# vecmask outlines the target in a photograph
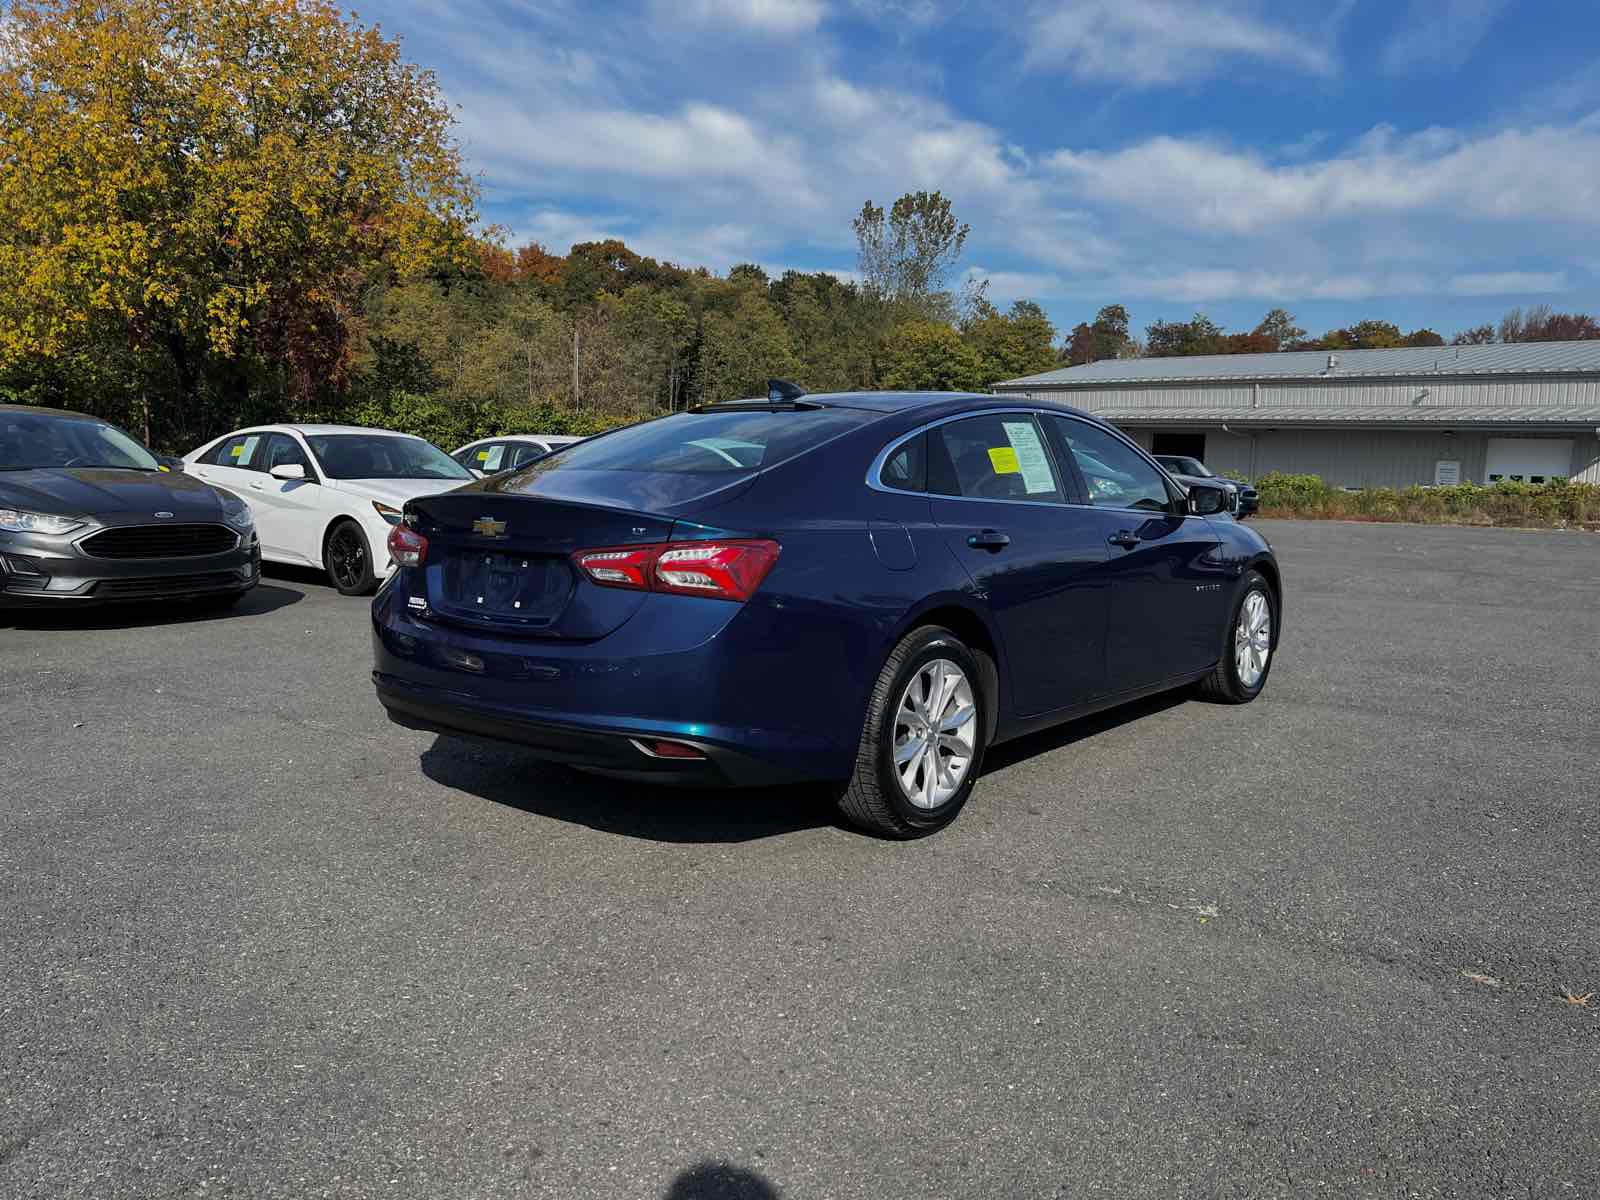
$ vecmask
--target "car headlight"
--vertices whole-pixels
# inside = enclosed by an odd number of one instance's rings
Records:
[[[85,523],[79,519],[18,509],[0,508],[0,531],[23,533],[38,533],[50,535],[61,535],[78,528]]]
[[[242,533],[249,533],[254,527],[253,514],[248,504],[241,499],[225,493],[223,503],[225,522]]]
[[[389,525],[398,525],[402,520],[402,510],[373,500],[372,507]]]

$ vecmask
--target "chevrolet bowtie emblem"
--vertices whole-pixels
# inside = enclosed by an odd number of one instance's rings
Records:
[[[489,517],[482,517],[473,522],[472,528],[475,534],[487,538],[503,538],[507,527],[506,522]]]

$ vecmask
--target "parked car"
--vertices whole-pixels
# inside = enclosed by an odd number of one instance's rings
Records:
[[[244,499],[253,512],[260,537],[262,557],[270,561],[324,568],[338,591],[349,596],[369,593],[390,566],[386,539],[407,500],[469,483],[475,476],[423,438],[391,431],[335,425],[268,425],[237,431],[206,444],[184,457],[187,471]]]
[[[232,604],[259,582],[259,549],[249,507],[235,497],[175,470],[120,427],[90,415],[32,406],[0,405],[0,606],[82,605],[121,601],[186,600],[218,606]]]
[[[451,453],[453,458],[480,478],[503,471],[515,469],[525,466],[563,447],[585,440],[579,437],[550,435],[509,435],[500,437],[482,439],[466,444]]]
[[[1280,574],[1265,539],[1221,514],[1227,501],[1220,486],[1196,481],[1185,495],[1143,451],[1115,429],[1065,405],[972,395],[859,393],[717,404],[606,433],[522,471],[407,503],[389,542],[398,570],[373,603],[376,693],[394,721],[410,728],[518,742],[542,757],[635,780],[698,785],[828,782],[850,820],[894,838],[927,834],[953,819],[973,790],[986,750],[999,742],[1150,693],[1195,684],[1219,701],[1247,703],[1263,689],[1279,630]],[[1091,492],[1080,462],[1116,472],[1117,495]]]
[[[1202,482],[1223,487],[1229,494],[1228,511],[1241,520],[1255,513],[1259,506],[1259,493],[1252,484],[1216,475],[1202,461],[1191,456],[1155,455],[1156,461],[1186,487],[1195,482]]]

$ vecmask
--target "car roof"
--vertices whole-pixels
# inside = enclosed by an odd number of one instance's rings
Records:
[[[22,404],[2,403],[0,407],[0,413],[10,413],[44,415],[62,418],[91,421],[105,420],[91,414],[70,410],[66,410],[50,407]]]
[[[507,433],[476,439],[460,446],[453,453],[485,443],[514,440],[529,440],[542,442],[553,445],[563,445],[578,442],[586,439],[580,436],[570,435],[551,435],[535,433]]]
[[[294,432],[306,436],[353,434],[413,438],[418,436],[398,431],[360,426],[310,423],[282,423],[245,426],[220,436],[230,437],[242,434],[266,432]]]

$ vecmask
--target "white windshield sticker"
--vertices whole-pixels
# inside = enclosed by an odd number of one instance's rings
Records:
[[[1016,457],[1017,466],[1023,476],[1026,494],[1053,493],[1056,489],[1049,463],[1035,426],[1029,421],[1014,422],[1005,420],[1003,427]]]
[[[236,465],[240,467],[246,467],[250,465],[255,457],[255,453],[261,441],[260,435],[247,437],[242,447],[235,448],[234,452],[237,459]]]
[[[480,469],[489,472],[499,471],[506,447],[503,443],[494,445],[486,450],[479,450]]]

